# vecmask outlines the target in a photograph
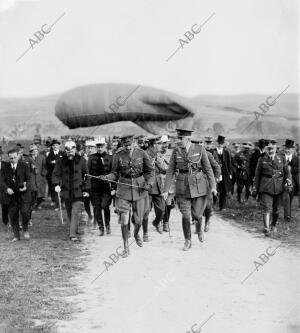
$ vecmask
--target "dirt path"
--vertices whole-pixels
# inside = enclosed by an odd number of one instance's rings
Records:
[[[205,242],[201,244],[194,234],[192,249],[186,253],[182,251],[183,240],[179,212],[172,211],[171,239],[167,233],[160,235],[151,229],[151,241],[140,248],[134,242],[131,246],[131,255],[125,259],[121,258],[112,266],[105,270],[104,261],[113,262],[108,258],[121,244],[120,228],[113,213],[112,235],[99,238],[97,230],[89,229],[84,237],[84,244],[92,251],[87,269],[73,280],[84,293],[70,299],[81,307],[82,311],[74,315],[73,320],[68,322],[58,322],[53,331],[70,333],[81,332],[129,333],[200,332],[211,333],[222,332],[239,333],[256,332],[271,333],[300,332],[299,276],[299,256],[286,247],[277,247],[281,244],[277,240],[266,239],[262,236],[254,237],[214,215],[211,230],[206,236]],[[267,250],[271,255],[265,265],[258,257]],[[257,261],[257,271],[253,261]],[[97,280],[91,282],[101,273]]]

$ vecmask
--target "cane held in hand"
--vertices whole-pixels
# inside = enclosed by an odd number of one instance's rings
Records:
[[[55,185],[55,190],[57,193],[58,197],[59,209],[60,213],[61,223],[64,224],[63,216],[62,211],[61,199],[60,195],[61,189],[59,185],[57,185],[56,187]]]

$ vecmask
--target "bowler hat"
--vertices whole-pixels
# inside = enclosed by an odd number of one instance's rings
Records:
[[[61,145],[59,144],[61,144],[57,139],[53,139],[51,142],[51,146],[55,144]]]
[[[286,139],[285,144],[285,148],[294,148],[295,146],[294,145],[294,141],[289,139]]]

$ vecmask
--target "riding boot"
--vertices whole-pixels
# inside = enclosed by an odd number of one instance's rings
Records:
[[[134,227],[134,237],[138,246],[142,247],[143,245],[142,241],[138,233],[140,228],[140,225],[139,224],[135,224]]]
[[[207,232],[209,231],[210,223],[210,216],[211,216],[210,214],[206,214],[205,217],[205,222],[204,231]]]
[[[190,219],[185,217],[182,217],[182,224],[185,241],[183,249],[183,251],[186,251],[190,249],[191,247],[191,232],[190,223]]]
[[[204,242],[204,234],[203,225],[203,221],[202,216],[199,220],[198,222],[197,220],[198,226],[198,238],[200,242]]]
[[[277,232],[277,228],[276,226],[279,215],[278,213],[273,213],[272,216],[271,231],[272,229],[273,233],[276,233]]]
[[[123,257],[127,257],[129,254],[128,236],[128,226],[126,224],[122,224],[124,225],[121,225],[121,229],[123,241],[124,247],[124,252]]]
[[[265,213],[263,214],[264,230],[265,236],[270,236],[270,213]]]
[[[142,223],[143,233],[143,240],[144,242],[148,242],[149,241],[148,230],[148,218],[144,218]]]

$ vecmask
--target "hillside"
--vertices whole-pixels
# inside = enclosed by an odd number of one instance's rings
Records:
[[[245,131],[243,131],[255,118],[254,111],[261,112],[258,106],[264,102],[267,96],[261,95],[247,95],[225,96],[205,95],[192,98],[189,100],[196,108],[197,112],[195,116],[194,126],[203,134],[213,134],[222,133],[231,138],[254,138],[262,136],[291,137],[297,138],[297,131],[300,118],[299,113],[298,94],[283,94],[277,101],[275,105],[269,109],[267,113],[256,121]],[[38,132],[45,136],[57,136],[69,134],[87,134],[93,132],[93,134],[116,135],[123,133],[132,133],[136,134],[145,132],[135,124],[130,122],[123,122],[120,126],[115,124],[104,125],[95,129],[90,128],[70,130],[57,119],[54,114],[54,108],[58,95],[52,95],[33,98],[4,98],[0,99],[0,135],[10,138],[29,138],[33,137],[34,133]]]

